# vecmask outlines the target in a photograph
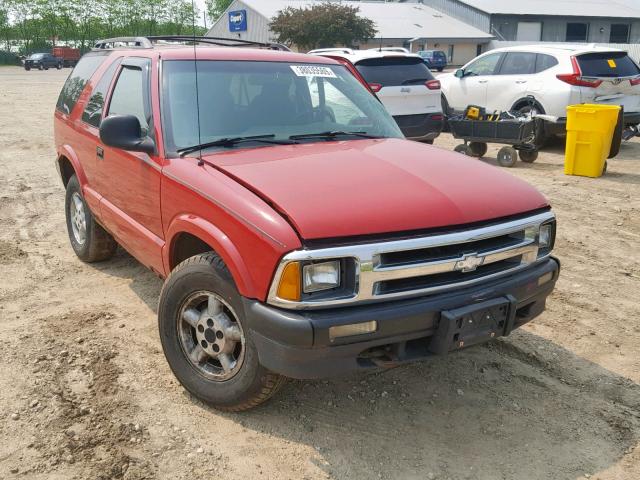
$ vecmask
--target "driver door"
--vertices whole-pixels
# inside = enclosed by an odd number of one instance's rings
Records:
[[[455,110],[462,111],[469,105],[486,106],[488,98],[488,89],[503,53],[494,53],[480,57],[468,65],[463,69],[464,75],[462,78],[456,78],[452,83],[453,87],[447,93],[447,100],[450,106]]]
[[[164,244],[160,208],[161,157],[155,154],[150,155],[140,152],[132,152],[107,146],[99,142],[97,155],[100,163],[100,174],[103,179],[107,179],[102,189],[101,214],[106,227],[115,235],[125,248],[147,266],[158,272],[163,271],[162,266],[161,248]],[[155,139],[150,90],[152,72],[150,59],[131,57],[122,62],[110,95],[106,116],[117,114],[128,114],[138,116],[143,132]]]

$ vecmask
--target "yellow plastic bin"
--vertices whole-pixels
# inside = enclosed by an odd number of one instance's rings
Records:
[[[581,104],[567,107],[567,129],[564,171],[566,175],[575,175],[591,177],[598,177],[603,174],[606,160],[611,147],[612,139],[619,115],[620,106],[614,105]]]

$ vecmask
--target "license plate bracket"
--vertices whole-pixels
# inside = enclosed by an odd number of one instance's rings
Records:
[[[441,312],[439,324],[435,334],[429,344],[429,350],[435,354],[443,354],[486,342],[496,337],[508,335],[513,328],[515,316],[515,298],[506,296],[459,308]]]

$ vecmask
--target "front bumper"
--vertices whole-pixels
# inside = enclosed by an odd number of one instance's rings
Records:
[[[429,344],[438,330],[441,312],[502,297],[512,299],[513,323],[509,328],[518,328],[544,311],[546,299],[553,289],[559,273],[559,262],[554,258],[550,258],[528,269],[494,281],[472,287],[420,298],[315,311],[294,311],[275,308],[254,300],[244,299],[246,320],[256,346],[261,364],[273,371],[289,377],[303,379],[328,377],[363,370],[392,366],[433,356]],[[367,322],[376,320],[378,327],[376,333],[330,340],[329,327]],[[552,278],[538,286],[538,279],[550,273]]]
[[[393,117],[400,128],[405,137],[411,140],[423,141],[428,140],[433,140],[439,136],[443,128],[444,118],[443,113],[431,113],[427,114],[405,115],[398,115]]]

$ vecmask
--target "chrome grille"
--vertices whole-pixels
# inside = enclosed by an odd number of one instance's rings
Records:
[[[281,262],[269,295],[269,303],[288,308],[306,308],[323,307],[360,302],[368,302],[429,294],[472,284],[518,271],[540,260],[538,253],[538,234],[540,225],[554,219],[553,213],[545,212],[534,216],[493,225],[465,230],[459,232],[386,242],[290,252]],[[337,258],[352,258],[356,265],[356,279],[354,291],[337,298],[293,302],[280,299],[276,296],[277,282],[284,267],[291,261],[319,261]]]

